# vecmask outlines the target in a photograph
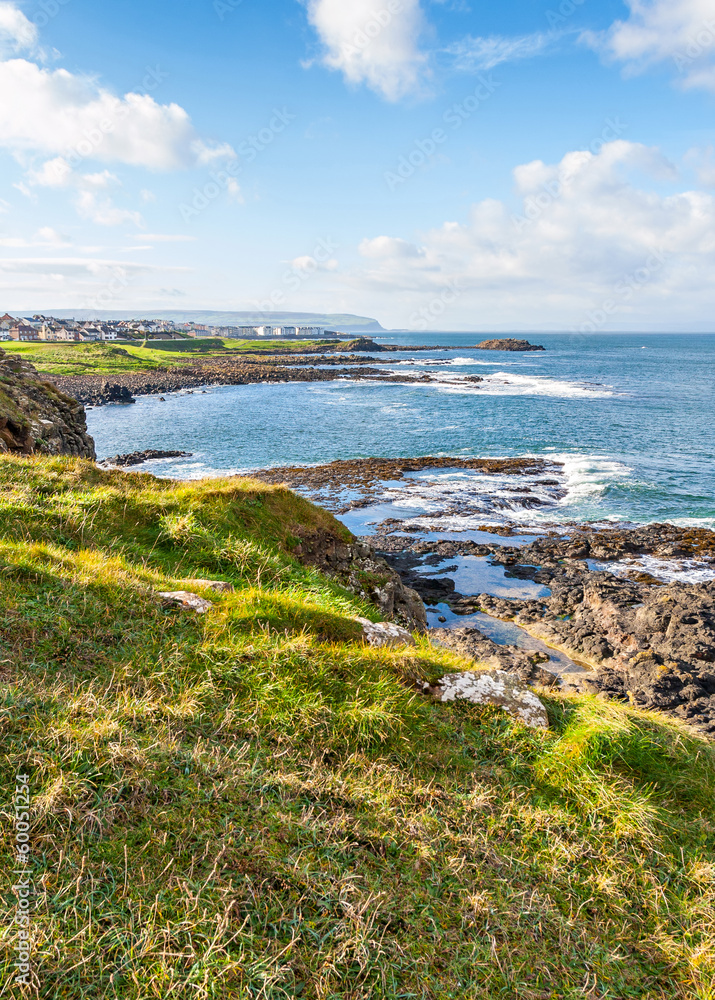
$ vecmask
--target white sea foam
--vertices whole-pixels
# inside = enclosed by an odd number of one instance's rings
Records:
[[[551,378],[547,376],[529,375],[503,371],[491,372],[480,377],[484,380],[478,383],[469,381],[469,376],[456,374],[452,372],[424,371],[425,365],[421,363],[409,373],[412,378],[427,374],[432,381],[419,384],[420,388],[460,394],[502,396],[537,396],[557,398],[569,398],[588,399],[607,398],[617,395],[611,387],[599,384],[581,383]]]
[[[486,382],[479,384],[480,391],[495,395],[506,395],[549,396],[563,398],[606,398],[615,395],[611,387],[574,382],[535,375],[527,375],[500,371],[484,377]]]
[[[611,562],[589,561],[589,566],[594,569],[606,571],[618,577],[624,577],[633,572],[646,572],[655,578],[664,582],[679,582],[695,584],[709,582],[715,580],[715,565],[694,559],[672,559],[666,560],[651,556],[645,555],[636,557],[632,560],[615,561]]]
[[[614,482],[626,480],[633,470],[607,456],[591,455],[553,454],[548,457],[563,465],[563,473],[567,495],[561,503],[565,505],[602,493]]]

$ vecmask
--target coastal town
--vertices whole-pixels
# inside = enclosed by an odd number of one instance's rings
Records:
[[[335,331],[330,331],[318,326],[275,326],[268,324],[253,326],[212,326],[190,322],[181,324],[162,319],[84,320],[60,318],[38,314],[28,317],[16,317],[6,313],[0,319],[0,340],[22,342],[93,342],[163,340],[181,340],[189,338],[223,338],[252,340],[257,338],[310,340],[341,336]]]

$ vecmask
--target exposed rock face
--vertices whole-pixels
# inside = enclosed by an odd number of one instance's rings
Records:
[[[212,603],[191,592],[181,591],[175,592],[162,592],[158,595],[162,600],[163,605],[168,609],[175,609],[185,611],[194,611],[200,614],[204,614],[211,610],[213,606]]]
[[[344,542],[326,533],[315,532],[301,536],[300,544],[294,549],[294,553],[303,563],[314,566],[337,579],[350,590],[374,603],[386,618],[393,619],[416,631],[427,632],[426,611],[421,598],[415,591],[405,586],[398,573],[393,570],[384,559],[377,555],[371,545],[364,541]]]
[[[484,341],[477,345],[475,349],[482,350],[496,350],[518,352],[523,352],[544,351],[545,347],[538,345],[532,345],[527,341],[522,339],[508,338],[502,339],[492,339]]]
[[[548,728],[548,716],[544,705],[534,693],[521,685],[513,675],[497,671],[492,673],[481,673],[467,672],[454,674],[443,677],[432,691],[442,702],[465,700],[478,705],[493,705],[502,709],[524,724],[532,728]]]
[[[538,638],[593,670],[574,679],[582,689],[651,709],[665,711],[715,737],[715,582],[666,582],[643,570],[648,567],[658,573],[658,566],[715,569],[715,533],[706,529],[677,527],[673,525],[651,525],[629,529],[582,529],[563,535],[547,535],[522,548],[464,541],[411,542],[404,538],[382,539],[378,542],[401,571],[407,584],[414,581],[428,602],[446,601],[455,613],[467,615],[479,610],[501,620],[511,620]],[[550,589],[550,594],[530,600],[500,598],[486,593],[474,597],[459,595],[448,577],[421,578],[414,570],[422,557],[440,562],[462,555],[490,556],[493,563],[504,565],[513,577],[532,580]],[[456,650],[490,662],[489,647],[475,630],[457,629],[446,641]],[[506,660],[506,646],[498,653],[503,668],[524,677],[523,668]],[[603,568],[593,568],[588,559],[602,561]]]
[[[134,404],[136,402],[130,390],[127,386],[106,380],[101,383],[98,392],[98,396],[104,403]]]
[[[363,627],[363,635],[366,643],[376,648],[399,648],[403,646],[415,646],[415,641],[410,632],[398,625],[391,623],[373,623],[367,619],[357,618],[358,623]]]
[[[85,411],[77,401],[63,394],[51,383],[44,381],[33,366],[0,350],[0,452],[24,455],[40,454],[49,455],[69,455],[91,459],[95,458],[94,440],[87,434]]]
[[[539,665],[550,660],[546,654],[536,651],[530,651],[507,645],[499,645],[485,635],[476,627],[458,628],[432,629],[429,634],[433,643],[453,650],[491,668],[517,676],[522,682],[539,684],[548,687],[553,687],[558,683],[555,675]]]

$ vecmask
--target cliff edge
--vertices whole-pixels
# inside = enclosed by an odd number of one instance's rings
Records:
[[[85,412],[81,404],[61,392],[51,383],[44,381],[33,366],[0,350],[0,453],[65,455],[92,459],[96,458],[94,442],[87,432]]]

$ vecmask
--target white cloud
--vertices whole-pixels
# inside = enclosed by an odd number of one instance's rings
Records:
[[[244,204],[244,199],[240,185],[235,178],[229,178],[226,185],[226,189],[229,201],[232,201],[240,204]]]
[[[305,255],[296,258],[289,262],[293,270],[299,273],[308,275],[320,271],[336,271],[339,267],[339,262],[334,258],[319,262],[314,256]]]
[[[624,63],[630,72],[639,72],[651,65],[671,61],[685,89],[698,88],[715,91],[715,9],[711,0],[625,0],[631,12],[628,20],[617,20],[606,33],[585,33],[582,37],[586,43],[603,52],[607,57]]]
[[[141,238],[146,241],[154,242],[193,242],[197,240],[195,236],[179,234],[148,234],[142,233]],[[127,239],[135,239],[135,235],[129,235]]]
[[[65,246],[69,245],[69,239],[59,233],[51,227],[42,227],[38,232],[37,236],[47,244],[57,246]]]
[[[219,157],[234,154],[227,144],[209,144],[199,137],[186,111],[176,103],[160,104],[146,92],[130,92],[121,97],[100,86],[96,80],[61,69],[50,70],[26,58],[13,57],[22,51],[36,48],[37,30],[13,2],[0,2],[0,145],[17,155],[39,153],[50,157],[66,159],[73,169],[84,159],[121,163],[157,170],[168,170],[209,164]],[[146,75],[152,86],[159,86],[163,76],[158,68]]]
[[[487,71],[502,63],[531,58],[545,51],[558,37],[553,33],[540,33],[511,37],[498,36],[478,37],[468,36],[446,48],[445,52],[454,58],[454,68],[463,72]]]
[[[74,75],[63,69],[50,71],[22,58],[0,62],[0,92],[4,96],[0,108],[0,145],[15,152],[28,151],[63,157],[73,166],[85,158],[141,166],[157,170],[167,170],[206,164],[219,155],[231,155],[229,146],[210,147],[199,139],[185,110],[176,104],[160,105],[148,94],[130,93],[121,98],[98,86],[94,81]]]
[[[56,188],[73,188],[78,192],[73,201],[80,217],[100,225],[112,226],[130,222],[138,226],[144,224],[141,214],[133,210],[116,208],[108,193],[112,188],[121,188],[121,182],[118,176],[106,169],[95,173],[80,174],[73,171],[67,161],[61,156],[45,162],[38,170],[29,170],[28,181],[33,186]]]
[[[143,219],[140,213],[135,211],[116,207],[109,197],[100,197],[95,190],[81,190],[76,197],[75,203],[79,216],[98,225],[109,226],[115,226],[130,222],[139,227],[143,224]]]
[[[0,55],[17,52],[21,50],[31,50],[37,45],[37,28],[12,2],[0,2]]]
[[[517,212],[499,200],[485,200],[473,205],[468,221],[450,221],[412,241],[383,235],[362,242],[359,249],[366,265],[354,269],[349,280],[367,305],[393,325],[421,325],[420,309],[437,305],[427,327],[481,329],[578,328],[591,322],[588,316],[610,302],[606,326],[617,329],[666,323],[680,330],[689,319],[712,315],[715,299],[711,276],[715,260],[715,197],[694,189],[664,195],[659,189],[664,178],[674,179],[676,169],[656,150],[622,140],[605,145],[600,153],[573,151],[555,165],[537,161],[517,167],[514,173],[520,206]],[[641,179],[645,173],[659,182],[650,186]]]
[[[321,61],[328,67],[342,72],[347,82],[354,85],[365,84],[388,100],[394,101],[421,90],[427,69],[427,56],[419,49],[419,39],[423,26],[423,14],[418,0],[307,0],[309,21],[318,33],[326,50]]]
[[[397,259],[423,256],[423,252],[416,246],[403,239],[382,236],[372,239],[364,239],[359,246],[359,252],[363,257],[375,259],[393,258]]]
[[[71,245],[69,238],[62,235],[50,227],[41,227],[32,239],[26,239],[19,237],[6,237],[0,238],[0,247],[11,248],[15,249],[22,248],[52,247],[55,248],[66,247]]]

